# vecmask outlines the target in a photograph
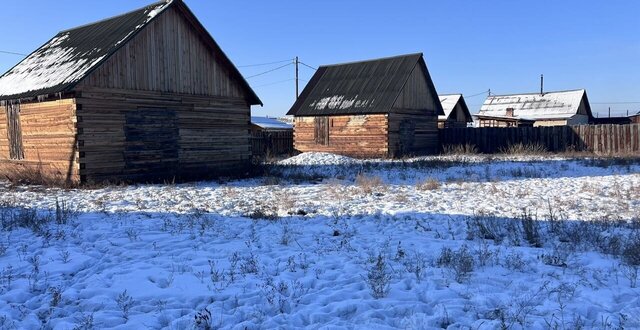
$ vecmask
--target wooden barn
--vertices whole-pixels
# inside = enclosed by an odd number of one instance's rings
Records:
[[[440,101],[445,115],[438,116],[438,128],[463,128],[468,126],[468,124],[473,122],[473,119],[462,94],[444,94],[439,96]]]
[[[640,124],[640,112],[637,113],[637,114],[629,116],[631,123]]]
[[[593,122],[593,117],[585,89],[577,90],[507,95],[491,95],[485,101],[478,114],[474,115],[478,127],[503,127],[526,126],[556,126],[588,124]]]
[[[359,62],[322,66],[318,69],[288,113],[294,116],[294,148],[302,152],[317,151],[328,152],[356,157],[401,157],[407,155],[435,153],[438,148],[437,116],[444,114],[422,54],[407,55]]]
[[[31,168],[68,182],[96,182],[106,180],[154,181],[174,178],[187,179],[226,173],[247,168],[250,163],[250,106],[262,103],[233,64],[182,0],[161,2],[115,17],[61,32],[0,77],[0,170],[4,175]]]

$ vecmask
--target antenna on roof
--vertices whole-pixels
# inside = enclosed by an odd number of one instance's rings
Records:
[[[541,79],[540,92],[541,95],[544,95],[544,79],[543,74],[541,74],[540,79]]]

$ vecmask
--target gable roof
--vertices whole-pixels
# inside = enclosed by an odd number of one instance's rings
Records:
[[[322,66],[318,69],[290,110],[287,114],[299,116],[359,114],[385,113],[389,111],[404,88],[413,71],[420,66],[424,69],[432,95],[436,95],[435,89],[428,74],[422,53],[412,54],[364,61]]]
[[[131,12],[96,22],[60,32],[53,38],[28,56],[0,77],[0,100],[31,98],[41,95],[46,95],[70,91],[80,82],[157,17],[169,8],[174,6],[182,11],[203,36],[206,43],[221,54],[220,58],[230,69],[231,74],[247,92],[251,104],[262,104],[259,99],[239,72],[183,2],[179,0],[158,2]]]
[[[538,93],[488,96],[477,115],[489,117],[503,117],[507,116],[507,108],[513,108],[513,116],[519,118],[535,120],[568,119],[577,114],[581,103],[584,99],[587,113],[589,118],[593,118],[588,100],[584,89],[577,90],[550,92],[543,94]]]
[[[293,130],[293,126],[289,123],[283,122],[275,118],[252,116],[251,117],[251,124],[255,125],[264,129]]]
[[[464,113],[467,118],[466,122],[472,122],[471,115],[462,94],[443,94],[438,96],[441,103],[444,113],[444,115],[439,115],[437,120],[447,120],[451,114],[459,103],[462,108]]]

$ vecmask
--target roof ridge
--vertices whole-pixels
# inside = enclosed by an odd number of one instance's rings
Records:
[[[377,61],[384,60],[388,60],[406,57],[419,56],[419,57],[423,56],[423,52],[418,52],[414,53],[411,53],[407,54],[390,56],[378,58],[363,60],[337,63],[333,64],[321,65],[318,67],[331,67],[347,65],[359,64],[364,63]]]
[[[106,18],[91,22],[60,31],[59,30],[58,35],[66,32],[70,32],[78,29],[85,28],[92,25],[101,23],[125,16],[144,10],[156,7],[166,3],[166,7],[162,9],[164,10],[169,7],[174,1],[172,0],[162,0],[151,4],[129,11],[125,13],[119,14]]]
[[[507,96],[528,95],[542,95],[562,93],[573,92],[583,91],[586,92],[586,89],[582,88],[580,89],[567,90],[553,91],[545,92],[542,94],[538,93],[540,92],[523,93],[503,94],[497,95],[497,94],[486,97],[488,98],[498,97]]]

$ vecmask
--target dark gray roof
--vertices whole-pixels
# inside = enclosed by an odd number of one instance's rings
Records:
[[[418,65],[422,65],[427,73],[421,53],[357,62],[333,65],[322,66],[318,69],[288,113],[288,115],[303,116],[355,114],[388,113],[402,91],[412,72]]]
[[[0,100],[30,98],[38,96],[72,91],[73,87],[104,62],[121,47],[130,40],[156,17],[173,5],[178,6],[188,15],[193,15],[181,0],[175,1],[161,1],[125,14],[61,32],[0,77]],[[235,67],[231,63],[208,33],[201,26],[195,17],[191,17],[201,31],[205,33],[209,43],[214,49],[222,54],[221,59],[226,62],[230,68],[231,72],[250,95],[252,104],[262,104],[258,98]]]

